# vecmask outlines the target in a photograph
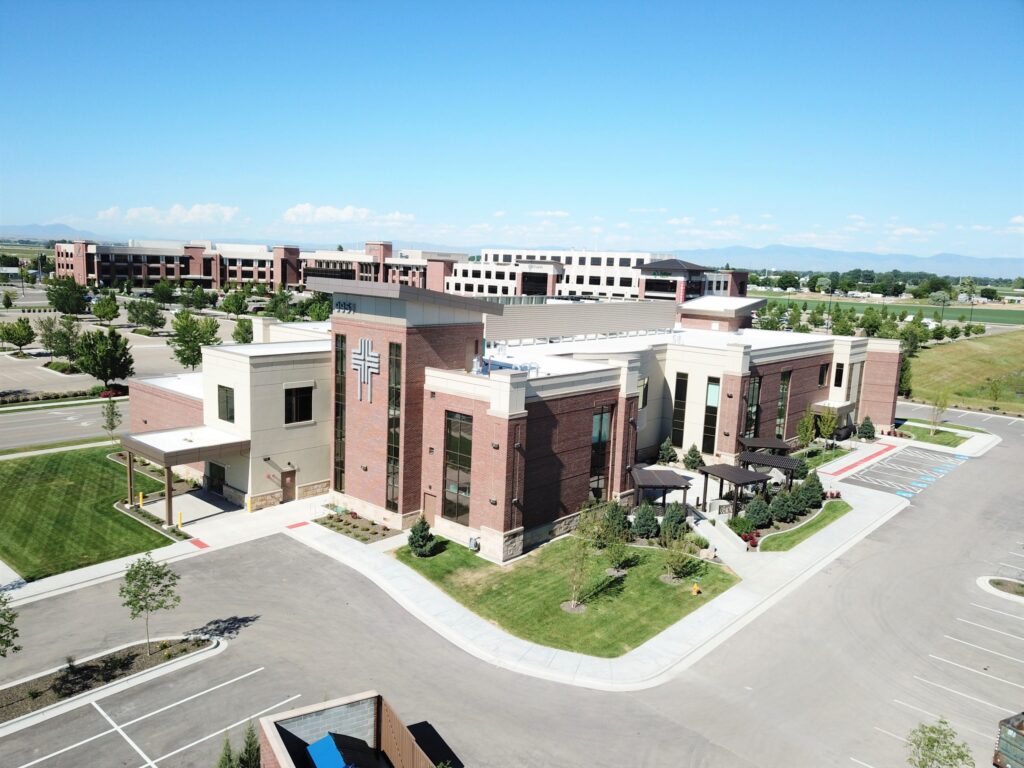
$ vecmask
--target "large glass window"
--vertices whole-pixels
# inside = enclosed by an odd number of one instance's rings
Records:
[[[750,376],[748,383],[744,436],[748,438],[759,437],[759,432],[760,410],[759,401],[762,377],[758,376]]]
[[[305,422],[312,420],[312,387],[293,387],[285,390],[285,424]]]
[[[829,363],[820,364],[819,368],[818,387],[825,387],[828,379]]]
[[[844,371],[844,363],[837,363],[835,367],[834,387],[842,387],[843,383]]]
[[[642,410],[642,409],[646,408],[648,401],[648,393],[649,381],[648,377],[641,377],[638,381],[638,409]]]
[[[402,349],[400,344],[389,343],[387,448],[386,465],[386,510],[398,511],[400,441],[401,420],[400,416],[401,402],[401,361]]]
[[[791,371],[784,371],[781,377],[777,407],[775,434],[777,438],[784,439],[788,400],[791,376]]]
[[[709,378],[707,384],[705,414],[702,443],[702,452],[706,454],[713,454],[715,449],[717,425],[717,417],[720,393],[720,380],[716,378]]]
[[[218,419],[233,423],[235,420],[234,397],[234,388],[218,385]]]
[[[688,383],[688,375],[684,373],[677,373],[672,417],[671,440],[672,444],[677,447],[683,447],[686,403]]]
[[[594,412],[592,422],[591,462],[590,471],[590,498],[597,501],[603,500],[607,493],[607,480],[610,455],[610,442],[612,406],[603,406]]]
[[[442,510],[442,517],[464,525],[469,525],[471,474],[472,434],[472,416],[453,412],[446,411],[445,416],[444,496]]]
[[[345,491],[345,451],[346,363],[346,337],[342,335],[335,335],[335,374],[334,381],[335,385],[334,402],[335,412],[334,435],[334,489],[340,492]]]

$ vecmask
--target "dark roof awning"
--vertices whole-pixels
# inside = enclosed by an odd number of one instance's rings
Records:
[[[633,467],[631,473],[636,486],[640,488],[683,489],[689,488],[691,484],[688,478],[673,470],[661,468]]]
[[[739,453],[738,460],[741,464],[751,464],[757,466],[765,466],[778,469],[785,471],[794,471],[799,465],[799,460],[788,456],[757,452],[744,451]]]
[[[734,465],[726,464],[718,464],[700,467],[698,470],[701,474],[722,479],[736,486],[741,486],[764,483],[771,479],[770,475],[745,469]]]
[[[788,452],[792,450],[792,446],[783,439],[772,437],[741,437],[737,439],[745,448],[753,450],[763,449],[774,450],[778,450]]]
[[[665,272],[706,272],[711,271],[711,268],[699,265],[676,258],[669,258],[646,263],[640,267],[641,272],[645,274],[652,271]]]

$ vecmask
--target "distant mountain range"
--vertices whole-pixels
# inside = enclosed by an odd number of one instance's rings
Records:
[[[921,271],[947,276],[965,276],[1003,278],[1024,277],[1024,258],[981,258],[949,253],[941,253],[926,257],[896,253],[878,253],[780,245],[769,245],[762,247],[733,246],[705,249],[675,250],[667,252],[682,259],[715,267],[729,266],[753,270],[842,271],[858,268],[883,272],[895,269],[907,272]],[[123,242],[124,238],[105,237],[62,224],[0,225],[0,239],[88,239],[103,242]],[[395,250],[400,248],[477,253],[482,247],[501,248],[502,244],[486,244],[482,246],[457,246],[417,241],[394,240]],[[295,242],[285,239],[279,241],[307,248],[335,248],[337,243],[311,242]],[[265,243],[270,241],[227,237],[211,238],[214,242]],[[345,242],[346,249],[362,249],[363,242]],[[560,248],[553,245],[536,248]]]

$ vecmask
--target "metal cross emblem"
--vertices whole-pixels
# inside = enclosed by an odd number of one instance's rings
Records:
[[[365,383],[367,387],[368,401],[372,403],[372,391],[371,374],[380,374],[380,354],[372,351],[372,341],[363,337],[359,341],[359,348],[352,353],[353,368],[358,374],[358,400],[363,401],[363,384]]]

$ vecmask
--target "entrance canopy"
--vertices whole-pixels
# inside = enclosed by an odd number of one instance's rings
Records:
[[[750,485],[765,485],[771,479],[770,475],[745,469],[738,466],[727,464],[718,464],[700,467],[698,471],[704,475],[704,484],[703,509],[707,511],[707,490],[709,477],[715,477],[719,479],[719,496],[723,496],[723,482],[729,482],[733,487],[735,500],[734,505],[738,504],[739,488]]]
[[[661,491],[662,506],[664,506],[667,495],[672,490],[683,490],[685,503],[685,494],[691,485],[689,478],[672,469],[652,467],[632,467],[631,472],[634,482],[636,499],[638,503],[644,490],[652,489]]]
[[[778,451],[782,453],[789,453],[793,448],[784,440],[774,437],[741,437],[737,439],[743,447],[751,451],[761,450]]]
[[[854,408],[855,404],[851,401],[842,401],[824,400],[812,404],[811,409],[814,414],[821,414],[830,411],[834,411],[840,418],[849,414]]]

